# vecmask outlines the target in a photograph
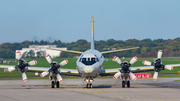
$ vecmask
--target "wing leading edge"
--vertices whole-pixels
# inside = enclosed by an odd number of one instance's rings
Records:
[[[116,50],[110,51],[100,52],[103,54],[117,53],[118,52],[130,50],[137,49],[140,47],[131,47],[133,48],[128,48]],[[64,50],[53,48],[46,48],[52,50],[61,51],[69,53],[79,54],[83,54],[83,52],[77,51],[68,50]]]
[[[134,73],[145,72],[150,71],[154,71],[154,66],[142,66],[138,67],[131,67],[132,72]],[[116,73],[118,73],[116,72],[121,70],[121,68],[117,68],[115,69],[103,69],[100,74],[102,76],[111,76],[115,74]],[[180,64],[167,64],[174,67],[180,67]]]

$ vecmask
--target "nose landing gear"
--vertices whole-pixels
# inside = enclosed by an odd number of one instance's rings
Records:
[[[86,78],[83,80],[87,82],[86,88],[92,88],[93,87],[92,84],[93,80],[94,82],[93,78]]]
[[[86,88],[92,88],[92,86],[93,88],[92,83],[87,83]]]

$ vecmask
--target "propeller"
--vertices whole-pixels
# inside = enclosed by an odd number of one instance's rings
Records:
[[[56,62],[52,62],[52,61],[49,55],[48,55],[45,57],[48,62],[51,66],[51,68],[47,71],[42,72],[40,75],[41,77],[45,77],[47,75],[51,72],[56,74],[57,80],[57,81],[62,82],[63,80],[60,74],[59,73],[58,68],[59,70],[59,67],[66,65],[68,62],[68,60],[64,60],[58,64]]]
[[[119,70],[118,71],[113,77],[114,79],[118,79],[116,78],[120,77],[121,73]]]
[[[131,71],[129,67],[136,62],[138,58],[135,56],[131,59],[129,63],[126,61],[122,62],[116,55],[112,60],[117,62],[117,63],[121,65],[122,69],[119,71],[118,69],[118,72],[112,77],[115,79],[116,79],[121,76],[122,73],[129,73],[129,75],[132,80],[136,80],[137,78]]]
[[[157,57],[154,62],[155,63],[148,61],[143,61],[144,66],[145,65],[154,66],[154,71],[155,71],[153,76],[153,80],[156,81],[158,77],[158,73],[162,70],[166,69],[171,70],[173,69],[173,67],[169,65],[163,65],[161,60],[162,54],[162,50],[159,50],[157,56]]]
[[[21,58],[22,56],[20,52],[18,50],[16,53],[16,59],[20,60],[18,61],[18,65],[16,66],[11,67],[7,68],[7,71],[10,72],[14,70],[17,70],[22,73],[22,79],[23,81],[27,81],[27,77],[25,72],[26,70],[26,68],[24,67],[35,65],[37,64],[37,61],[35,60],[31,61],[27,63],[26,62],[26,61]]]
[[[112,60],[117,62],[117,63],[121,64],[122,62],[116,55]]]
[[[55,75],[57,76],[57,81],[62,82],[63,80],[60,74]]]

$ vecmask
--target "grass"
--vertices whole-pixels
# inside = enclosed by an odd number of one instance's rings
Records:
[[[5,79],[16,78],[20,78],[21,80],[21,73],[17,72],[19,71],[14,71],[10,73],[6,72],[4,72],[4,69],[0,69],[0,79]],[[120,65],[117,63],[111,60],[113,59],[109,58],[106,58],[104,64],[104,69],[109,69],[120,68]],[[47,62],[45,58],[39,58],[35,59],[25,59],[27,62],[33,60],[37,60],[37,65],[34,66],[36,67],[45,67],[49,68],[50,66],[48,62]],[[68,58],[67,57],[68,62],[69,63],[61,68],[72,69],[76,69],[76,60],[78,59],[74,58]],[[164,70],[159,73],[159,76],[162,77],[172,77],[172,75],[162,75],[166,73],[167,74],[178,73],[179,70],[180,72],[180,68],[177,67],[172,70],[173,71],[168,70]],[[176,58],[163,58],[162,60],[164,65],[169,64],[180,64],[180,59]],[[131,67],[144,66],[142,63],[142,61],[147,60],[152,62],[154,61],[153,58],[139,58],[137,62],[132,65]],[[26,72],[27,76],[31,78],[32,76],[32,79],[37,79],[39,77],[40,79],[39,75],[38,77],[35,77],[35,73],[31,72]],[[59,63],[65,59],[67,58],[55,58],[56,59],[52,59],[52,61],[55,61]],[[8,65],[12,65],[13,66],[17,65],[17,61],[18,63],[17,59],[15,63],[11,63],[9,64]],[[130,61],[131,58],[124,58],[126,59],[122,59],[122,61]],[[149,73],[153,74],[154,72],[155,71],[151,71],[149,72],[143,72],[145,73]],[[16,59],[8,59],[8,61],[11,60],[9,61],[13,61]],[[176,75],[173,75],[173,77],[180,77],[180,76]],[[67,78],[72,78],[70,77],[64,77]],[[2,64],[2,65],[6,65],[8,64]],[[111,77],[106,77],[109,78]]]
[[[174,80],[174,82],[180,82],[180,80]]]

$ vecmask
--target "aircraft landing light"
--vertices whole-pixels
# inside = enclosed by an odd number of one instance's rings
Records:
[[[130,97],[105,97],[108,98],[132,98]]]
[[[103,92],[84,92],[84,94],[106,94]]]

